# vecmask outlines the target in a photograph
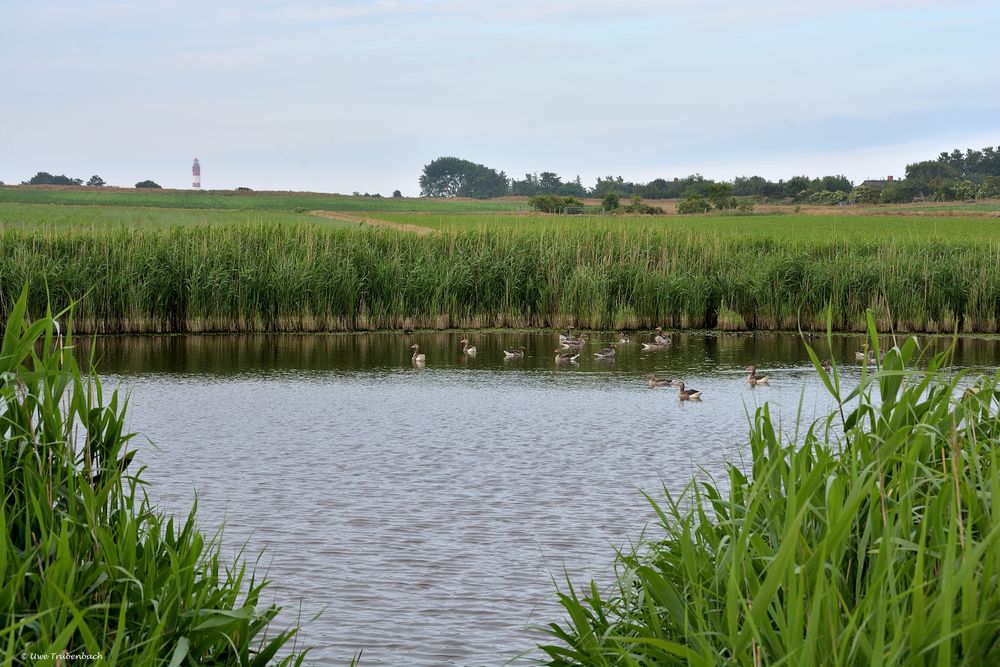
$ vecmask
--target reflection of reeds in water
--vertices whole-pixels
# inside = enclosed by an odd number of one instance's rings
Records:
[[[417,236],[390,230],[342,230],[310,224],[228,224],[168,228],[42,231],[6,228],[0,231],[0,277],[4,294],[11,295],[26,281],[32,285],[33,309],[40,309],[46,286],[59,300],[82,299],[76,313],[77,330],[108,332],[181,332],[339,331],[413,328],[562,327],[571,323],[583,328],[638,329],[662,325],[674,328],[718,328],[731,330],[824,328],[824,308],[830,303],[835,330],[864,330],[864,310],[871,308],[880,326],[898,331],[997,331],[1000,296],[1000,248],[994,244],[929,239],[876,242],[783,241],[706,235],[610,220],[580,227],[484,229]],[[9,309],[9,298],[0,303],[0,316]]]
[[[441,332],[361,332],[346,334],[243,334],[113,336],[76,339],[83,359],[93,350],[102,371],[110,373],[182,373],[220,375],[277,371],[366,371],[409,367],[412,351],[408,347],[417,342],[428,356],[428,368],[450,367],[463,361],[460,339],[467,336],[479,349],[471,368],[503,367],[503,349],[526,348],[525,358],[514,367],[526,370],[551,367],[553,347],[557,344],[556,332],[504,331],[457,331]],[[623,372],[644,376],[653,370],[694,368],[736,372],[752,362],[765,367],[799,367],[807,361],[802,341],[797,335],[779,332],[695,333],[673,333],[673,344],[662,352],[642,352],[640,342],[652,339],[652,332],[634,335],[632,343],[619,346],[617,368]],[[1000,337],[963,337],[955,341],[955,363],[964,367],[996,367],[1000,357]],[[816,339],[810,342],[822,348],[820,355],[855,367],[854,354],[865,347],[863,337],[854,335],[834,336],[831,348]],[[585,349],[587,356],[619,338],[616,332],[590,332],[591,341]],[[929,354],[947,348],[951,338],[943,336],[922,336],[921,345]],[[883,337],[883,348],[891,344],[891,337]]]
[[[1000,629],[1000,526],[997,522],[1000,492],[1000,420],[997,403],[1000,375],[979,378],[974,387],[962,391],[959,378],[947,370],[949,351],[936,355],[926,373],[907,370],[919,353],[912,339],[889,352],[877,375],[863,375],[860,400],[854,400],[834,367],[832,376],[821,369],[819,356],[813,356],[815,369],[841,408],[830,419],[796,430],[798,442],[788,442],[766,406],[757,410],[750,430],[750,469],[731,463],[726,480],[692,482],[685,494],[654,503],[661,522],[637,549],[618,554],[616,586],[603,592],[594,583],[580,591],[570,586],[560,598],[569,620],[549,626],[552,644],[544,647],[553,666],[603,665],[778,664],[825,665],[997,664]]]

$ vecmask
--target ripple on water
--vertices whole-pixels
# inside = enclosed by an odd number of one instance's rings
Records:
[[[555,336],[496,334],[476,336],[479,357],[463,364],[456,355],[458,335],[415,336],[428,355],[428,368],[413,370],[406,351],[412,339],[383,335],[292,337],[190,337],[163,346],[155,339],[98,341],[105,372],[131,392],[129,426],[158,444],[141,452],[154,498],[167,512],[187,513],[197,491],[200,523],[210,534],[226,521],[225,554],[267,549],[262,561],[288,624],[324,612],[307,625],[299,641],[316,646],[310,664],[343,666],[358,649],[365,649],[363,665],[500,665],[541,640],[537,627],[561,618],[552,582],[593,577],[610,584],[614,549],[631,543],[655,517],[640,491],[658,495],[663,485],[678,493],[695,474],[720,474],[726,458],[740,458],[747,433],[747,415],[768,400],[787,428],[800,406],[807,421],[832,407],[796,337],[676,335],[673,350],[650,355],[624,345],[613,365],[582,358],[580,365],[555,369],[550,353]],[[652,370],[680,378],[705,393],[702,403],[679,402],[674,389],[647,390],[644,376]],[[771,387],[749,388],[741,368],[750,363],[775,370]],[[996,363],[996,341],[964,350],[971,363]],[[522,344],[530,349],[527,360],[503,364],[500,349]],[[859,341],[839,338],[833,357],[847,359]],[[846,382],[857,381],[857,366],[845,366]]]

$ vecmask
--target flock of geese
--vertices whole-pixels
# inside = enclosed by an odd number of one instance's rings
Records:
[[[571,325],[565,333],[559,333],[560,346],[554,350],[556,365],[577,363],[587,340],[585,335],[575,336]],[[700,400],[702,395],[700,390],[688,388],[682,380],[659,377],[656,373],[647,376],[649,388],[677,387],[680,400]],[[662,327],[656,327],[652,341],[641,343],[643,351],[661,351],[670,348],[672,341],[668,336],[664,336]],[[619,345],[630,344],[631,340],[627,334],[622,333],[618,343],[613,343],[592,355],[598,360],[613,360]],[[751,365],[744,368],[749,374],[745,381],[752,386],[768,385],[770,376],[759,374],[755,366]],[[526,347],[521,346],[516,348],[502,350],[505,360],[524,360]],[[411,359],[414,366],[423,367],[426,362],[426,355],[421,353],[418,343],[409,347],[413,351]],[[476,358],[477,349],[466,337],[459,341],[462,346],[462,355],[466,358]],[[856,361],[868,364],[874,364],[876,359],[873,351],[864,352],[858,351],[855,356]],[[832,369],[832,363],[826,359],[821,366],[829,373]]]
[[[554,350],[554,361],[557,365],[577,363],[587,340],[586,335],[574,336],[572,327],[568,327],[566,333],[559,334],[559,347]],[[655,373],[648,376],[648,384],[649,388],[673,387],[677,389],[680,400],[700,400],[702,392],[698,390],[687,388],[682,380],[660,378]],[[651,342],[641,342],[643,351],[660,351],[668,349],[672,344],[672,340],[663,334],[662,327],[657,327]],[[622,333],[618,343],[613,343],[592,355],[598,360],[614,360],[619,345],[632,343],[628,334]],[[767,375],[758,375],[754,366],[749,366],[745,370],[750,371],[746,381],[753,386],[768,384]],[[412,351],[411,360],[414,366],[423,367],[426,363],[426,354],[421,352],[419,344],[414,344],[409,347]],[[521,346],[503,350],[504,360],[524,360],[526,347]],[[466,337],[458,341],[462,346],[462,355],[466,358],[476,358],[477,349]]]

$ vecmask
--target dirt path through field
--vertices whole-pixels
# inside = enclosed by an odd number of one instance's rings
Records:
[[[364,225],[369,225],[389,228],[421,235],[432,234],[435,230],[430,228],[411,224],[400,223],[374,218],[333,211],[323,210],[315,210],[309,212],[310,214],[327,218]]]

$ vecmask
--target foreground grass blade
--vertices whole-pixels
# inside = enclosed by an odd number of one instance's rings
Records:
[[[747,665],[891,665],[1000,665],[1000,474],[1000,376],[976,378],[973,391],[962,374],[947,373],[947,351],[930,359],[924,372],[908,366],[918,353],[915,341],[887,350],[884,362],[862,387],[841,395],[839,383],[823,379],[841,407],[856,402],[848,419],[825,418],[798,432],[798,441],[781,442],[766,406],[753,417],[749,441],[752,457],[749,471],[729,463],[728,488],[707,484],[703,494],[689,490],[683,500],[669,497],[663,507],[652,501],[664,533],[617,557],[621,576],[611,593],[586,599],[564,594],[560,599],[573,623],[548,628],[553,642],[543,647],[552,666],[732,664]],[[881,354],[872,317],[869,348]],[[823,373],[817,354],[808,350],[818,373]],[[598,598],[602,614],[593,613]]]

